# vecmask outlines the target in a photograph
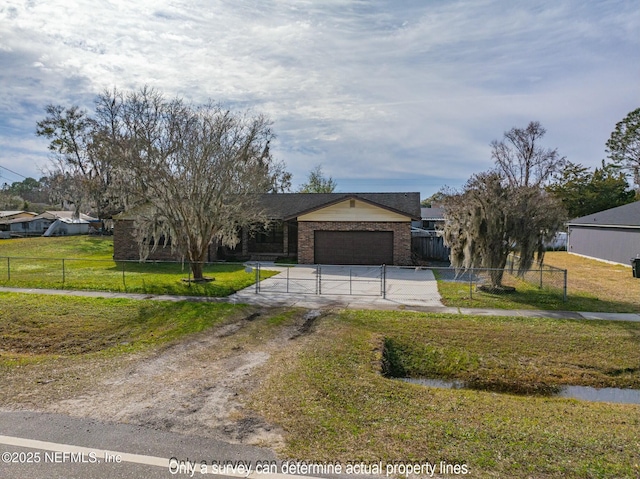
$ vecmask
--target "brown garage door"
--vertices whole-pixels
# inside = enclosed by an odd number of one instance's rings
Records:
[[[316,264],[341,264],[370,265],[393,264],[393,232],[389,231],[380,232],[362,231],[315,231],[314,240],[314,256]]]

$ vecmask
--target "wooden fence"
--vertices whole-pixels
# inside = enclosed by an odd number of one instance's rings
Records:
[[[443,238],[434,234],[435,235],[423,236],[412,236],[412,252],[420,258],[426,260],[434,260],[445,261],[449,260],[450,248],[444,245]]]

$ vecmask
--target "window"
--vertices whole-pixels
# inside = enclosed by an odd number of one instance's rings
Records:
[[[283,222],[272,223],[269,227],[260,229],[256,234],[255,239],[256,243],[282,243],[284,235],[283,230]]]

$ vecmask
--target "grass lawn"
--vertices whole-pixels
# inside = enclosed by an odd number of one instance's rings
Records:
[[[63,400],[77,397],[92,391],[100,380],[154,355],[182,340],[187,341],[200,332],[247,316],[249,310],[247,306],[219,303],[174,302],[92,298],[6,293],[0,293],[0,384],[0,403],[3,407],[35,409]]]
[[[615,302],[634,312],[640,312],[640,279],[633,278],[631,267],[622,265],[612,264],[562,252],[547,252],[544,259],[545,264],[568,270],[568,291],[570,295],[581,295],[594,297],[603,302]]]
[[[516,292],[509,294],[494,294],[473,290],[470,295],[468,282],[441,281],[442,276],[437,270],[433,271],[439,280],[438,287],[444,304],[448,306],[470,308],[531,309],[604,312],[640,312],[640,280],[632,277],[631,268],[618,265],[609,264],[569,254],[565,252],[546,252],[544,265],[568,270],[568,284],[567,301],[563,302],[561,287],[563,283],[562,274],[546,274],[545,282],[556,285],[556,288],[539,288],[534,281],[527,282],[505,273],[504,284],[516,287]]]
[[[113,237],[74,236],[70,237],[13,239],[0,241],[0,285],[14,287],[47,288],[129,292],[134,293],[221,296],[226,296],[255,283],[255,272],[247,273],[242,264],[213,264],[205,267],[205,276],[216,278],[212,282],[197,284],[186,282],[190,274],[188,264],[162,263],[115,262],[112,258],[113,252]],[[273,276],[276,272],[261,270],[261,279]]]
[[[137,301],[125,299],[112,299],[69,297],[7,293],[0,293],[0,335],[3,339],[0,348],[0,366],[9,367],[25,363],[39,362],[64,356],[75,356],[95,353],[106,354],[116,354],[135,351],[177,339],[185,335],[198,332],[220,323],[243,310],[242,306],[220,303],[204,303],[149,301]]]
[[[639,477],[640,406],[588,402],[542,396],[523,396],[473,390],[444,390],[410,384],[381,376],[384,343],[393,345],[396,365],[405,375],[465,379],[482,378],[489,384],[493,382],[528,386],[573,384],[640,388],[640,324],[634,323],[479,317],[443,317],[416,313],[344,311],[318,323],[316,332],[300,347],[285,350],[267,366],[270,374],[260,391],[254,395],[252,406],[288,432],[283,456],[309,461],[407,461],[466,464],[472,477]]]

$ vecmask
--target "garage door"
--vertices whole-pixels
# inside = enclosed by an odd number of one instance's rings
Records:
[[[393,232],[389,231],[380,232],[362,231],[315,231],[314,253],[315,263],[320,264],[339,264],[370,265],[393,264]]]

